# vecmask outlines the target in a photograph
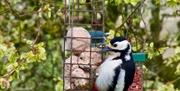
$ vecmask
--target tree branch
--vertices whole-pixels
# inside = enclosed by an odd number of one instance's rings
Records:
[[[135,13],[142,5],[146,0],[142,0],[144,1],[139,2],[135,8],[130,14],[122,23],[119,27],[115,29],[115,34],[119,28],[120,30],[124,25],[124,24],[128,22],[128,21]]]

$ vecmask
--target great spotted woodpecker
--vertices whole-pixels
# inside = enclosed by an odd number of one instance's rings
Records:
[[[95,83],[98,90],[99,91],[127,91],[130,85],[132,84],[134,76],[135,70],[135,64],[133,60],[131,51],[131,46],[130,42],[123,37],[115,37],[110,41],[111,47],[107,47],[106,50],[110,51],[111,53],[104,62],[100,65],[99,70],[98,76]]]

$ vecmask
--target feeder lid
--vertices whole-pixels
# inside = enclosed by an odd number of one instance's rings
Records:
[[[91,35],[92,43],[104,43],[105,38],[103,37],[105,37],[105,33],[103,31],[99,30],[92,30],[94,31],[90,31],[89,34]]]
[[[144,52],[140,53],[134,53],[132,54],[133,56],[134,61],[137,62],[143,62],[147,61],[147,57],[148,57],[147,53],[142,53]]]

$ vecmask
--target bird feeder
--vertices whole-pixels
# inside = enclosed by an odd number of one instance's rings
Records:
[[[96,79],[96,70],[102,61],[104,57],[100,47],[98,46],[104,44],[105,39],[106,35],[105,36],[104,15],[105,15],[104,10],[104,0],[64,0],[65,7],[64,18],[64,22],[67,28],[67,32],[64,35],[64,55],[63,60],[64,58],[63,65],[63,91],[93,91],[93,86]],[[134,80],[133,84],[129,89],[129,91],[141,91],[135,89],[140,88],[142,89],[142,74],[141,70],[137,69]],[[145,62],[148,56],[144,53],[133,53],[133,57],[135,61],[135,62],[139,63],[141,62]]]

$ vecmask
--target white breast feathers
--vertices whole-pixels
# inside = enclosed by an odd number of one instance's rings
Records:
[[[110,58],[106,59],[104,63],[103,62],[99,68],[99,74],[98,72],[99,75],[96,80],[96,84],[99,90],[102,91],[106,91],[111,84],[112,84],[113,78],[115,74],[115,73],[114,69],[118,66],[122,64],[122,60],[120,59],[116,60],[112,60],[112,57],[108,57]]]

